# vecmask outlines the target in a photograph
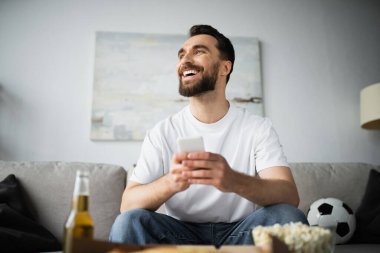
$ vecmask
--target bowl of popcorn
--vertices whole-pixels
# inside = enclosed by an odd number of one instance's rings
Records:
[[[334,252],[334,247],[335,245],[333,235],[329,229],[318,227],[311,227],[307,225],[300,223],[289,223],[284,225],[274,224],[276,225],[266,227],[260,226],[255,227],[252,231],[252,235],[256,246],[265,248],[265,246],[271,244],[273,236],[284,243],[287,247],[289,252],[294,253],[330,253]]]

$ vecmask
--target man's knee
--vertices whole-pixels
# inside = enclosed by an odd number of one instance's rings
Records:
[[[148,210],[144,209],[136,208],[138,209],[133,209],[123,212],[117,216],[116,221],[115,219],[115,224],[119,224],[123,226],[129,226],[132,220],[134,222],[148,220],[151,215],[152,212]]]
[[[245,223],[249,224],[252,228],[259,225],[266,226],[270,226],[276,224],[284,224],[292,222],[301,222],[305,224],[308,224],[307,220],[305,216],[302,211],[291,205],[287,204],[276,204],[274,205],[266,206],[252,213],[252,214],[245,218]]]
[[[142,230],[144,226],[143,223],[150,220],[150,218],[153,212],[145,209],[136,209],[132,209],[122,213],[118,215],[111,229],[109,240],[114,241],[122,242],[126,238],[130,237],[129,232],[137,230]]]
[[[301,210],[291,205],[287,204],[275,204],[277,205],[273,205],[263,208],[263,209],[269,213],[269,215],[273,216],[274,219],[277,220],[277,223],[282,224],[293,222],[301,222],[305,224],[308,224],[307,218]]]

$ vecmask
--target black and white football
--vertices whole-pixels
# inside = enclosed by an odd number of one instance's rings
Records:
[[[355,216],[351,208],[341,200],[334,198],[324,198],[316,201],[312,203],[308,212],[307,217],[310,226],[318,226],[332,229],[332,231],[335,231],[335,240],[336,244],[341,244],[347,242],[351,238],[354,233],[356,226],[356,221]]]

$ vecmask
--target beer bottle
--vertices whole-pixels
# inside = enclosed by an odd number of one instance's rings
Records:
[[[74,189],[73,200],[72,205],[72,209],[65,225],[64,242],[64,253],[70,253],[72,250],[72,244],[73,238],[82,238],[93,239],[94,228],[93,221],[89,213],[89,173],[84,171],[77,171]]]

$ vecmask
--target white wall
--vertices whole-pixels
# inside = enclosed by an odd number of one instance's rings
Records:
[[[211,24],[228,36],[254,36],[260,39],[262,48],[263,78],[266,115],[273,121],[290,162],[365,162],[380,164],[380,131],[362,130],[359,125],[359,92],[365,86],[380,81],[380,1],[332,0],[270,0],[263,1],[195,0],[191,1],[121,0],[67,0],[63,1],[43,0],[26,1],[16,0],[0,0],[0,125],[0,160],[55,160],[100,162],[120,164],[128,168],[136,161],[141,146],[140,142],[93,142],[89,140],[94,56],[94,31],[110,31],[185,34],[191,25],[202,23]]]

